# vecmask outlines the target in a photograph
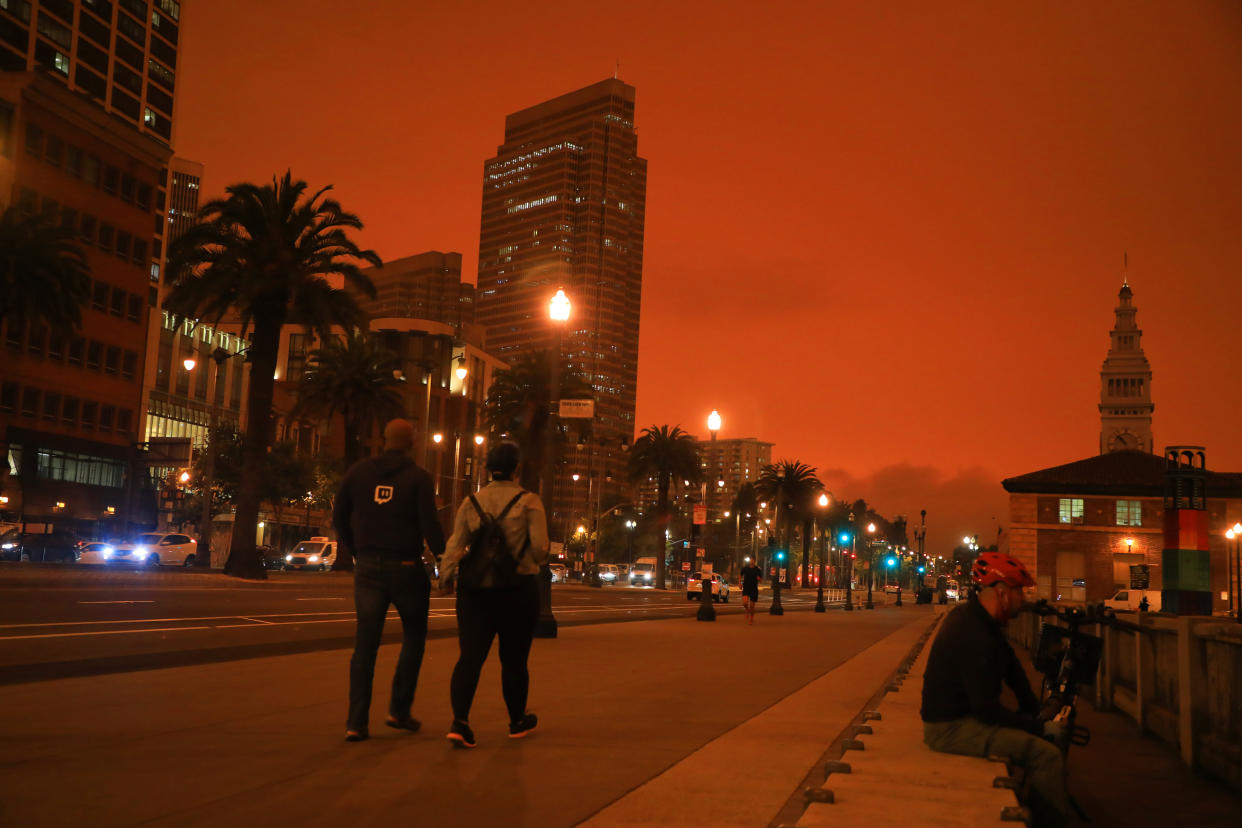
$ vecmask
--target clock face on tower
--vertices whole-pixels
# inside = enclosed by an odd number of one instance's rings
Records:
[[[1126,433],[1120,433],[1113,436],[1111,451],[1116,451],[1135,450],[1137,447],[1135,439],[1133,435]]]

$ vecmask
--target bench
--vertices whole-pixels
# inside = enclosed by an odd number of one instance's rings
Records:
[[[876,828],[883,826],[975,826],[1029,821],[1029,813],[1019,805],[1006,764],[990,759],[932,752],[923,741],[923,725],[919,714],[923,676],[934,626],[919,646],[919,653],[906,673],[900,670],[876,709],[863,714],[863,723],[853,726],[854,738],[845,740],[841,760],[826,763],[823,787],[804,791],[809,804],[798,824],[799,828],[855,825]],[[936,627],[943,616],[938,613]]]

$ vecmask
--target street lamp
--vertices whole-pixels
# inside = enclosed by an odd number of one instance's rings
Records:
[[[817,590],[817,601],[813,612],[820,613],[826,612],[823,594],[825,546],[825,539],[823,527],[817,525],[820,536],[820,544],[819,567]],[[822,515],[831,503],[829,493],[823,491],[818,498],[818,505],[821,511],[817,516]]]
[[[1233,573],[1237,598],[1235,600],[1233,591],[1227,582],[1227,591],[1230,591],[1231,603],[1231,609],[1238,621],[1242,623],[1242,548],[1242,522],[1236,522],[1232,528],[1226,531],[1226,538],[1234,540],[1233,561]],[[1228,564],[1228,549],[1226,549],[1226,558]]]
[[[701,581],[702,591],[700,605],[696,614],[696,620],[714,622],[717,618],[712,602],[712,577],[704,572]],[[707,426],[714,447],[718,432],[722,425],[722,418],[718,411],[713,409],[707,417]],[[704,509],[704,527],[706,524],[706,511],[708,507],[708,491],[705,477],[701,486],[701,492]],[[692,536],[697,539],[699,535],[699,523],[692,518]],[[718,480],[718,489],[723,487],[723,480]],[[698,547],[695,545],[696,555]],[[706,563],[706,554],[703,561]]]
[[[571,312],[572,305],[563,288],[559,288],[549,302],[549,317],[555,331],[555,350],[551,356],[549,394],[548,398],[549,410],[546,426],[542,476],[540,491],[549,519],[554,513],[553,484],[555,477],[556,441],[553,437],[553,424],[559,429],[559,418],[555,416],[559,398],[561,363],[564,350],[564,335]],[[536,623],[535,636],[543,638],[556,638],[558,625],[551,608],[551,572],[546,561],[541,568],[538,580],[540,600],[540,614]]]
[[[851,613],[854,609],[852,599],[853,566],[856,553],[857,529],[853,512],[848,516],[852,528],[848,534],[843,532],[839,538],[842,548],[842,555],[846,554],[844,548],[848,543],[851,547],[845,581],[846,596],[845,601],[845,610]]]
[[[193,371],[197,364],[196,359],[192,357],[188,357],[183,360],[182,363],[186,371]]]
[[[876,525],[872,522],[867,525],[866,530],[868,534],[867,545],[868,558],[867,560],[868,582],[867,598],[866,600],[865,609],[874,609],[872,594],[874,580],[874,555],[873,540],[871,536],[876,530]]]

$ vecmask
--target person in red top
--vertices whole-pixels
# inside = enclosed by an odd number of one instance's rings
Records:
[[[984,552],[972,566],[972,579],[980,590],[947,616],[930,650],[924,678],[921,713],[926,744],[934,751],[977,756],[1003,755],[1026,769],[1032,813],[1037,826],[1065,826],[1069,808],[1061,751],[1043,736],[1054,735],[1059,723],[1046,720],[1020,661],[1004,636],[1003,626],[1022,606],[1025,588],[1035,586],[1035,581],[1022,562],[1002,553]],[[1019,704],[1017,712],[1007,708],[999,702],[1003,683],[1010,686]]]

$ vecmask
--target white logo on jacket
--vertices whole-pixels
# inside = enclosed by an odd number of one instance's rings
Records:
[[[378,504],[382,505],[388,503],[393,498],[394,488],[390,485],[379,485],[375,487],[374,497],[374,501]]]

